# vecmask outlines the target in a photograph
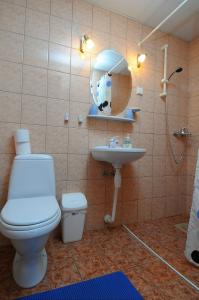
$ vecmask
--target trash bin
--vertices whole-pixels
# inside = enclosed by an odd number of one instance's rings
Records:
[[[62,213],[62,239],[64,243],[72,242],[77,241],[82,239],[83,232],[84,228],[85,219],[87,206],[87,201],[85,195],[81,193],[68,193],[62,195],[61,207]]]

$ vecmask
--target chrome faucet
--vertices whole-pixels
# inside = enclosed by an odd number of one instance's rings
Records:
[[[176,137],[189,137],[193,134],[187,129],[189,128],[184,127],[182,128],[180,128],[180,129],[173,132],[173,135]]]

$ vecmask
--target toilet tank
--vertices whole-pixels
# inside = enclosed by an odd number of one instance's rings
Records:
[[[13,198],[45,196],[51,195],[55,196],[55,183],[54,164],[53,159],[50,155],[34,154],[30,154],[28,155],[19,155],[15,157],[13,162],[10,179],[9,186],[8,196],[8,200]]]

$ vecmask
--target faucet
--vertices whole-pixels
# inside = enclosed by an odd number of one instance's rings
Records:
[[[119,143],[119,140],[117,136],[113,136],[115,137],[111,137],[108,142],[108,146],[111,148],[115,148],[118,147]]]
[[[189,137],[193,134],[185,127],[181,128],[180,129],[173,132],[173,135],[176,137]]]

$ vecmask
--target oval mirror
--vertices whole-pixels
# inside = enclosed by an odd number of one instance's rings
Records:
[[[122,113],[125,109],[128,103],[129,99],[131,95],[132,86],[132,82],[131,73],[128,68],[128,64],[123,55],[112,49],[104,50],[98,54],[94,62],[92,72],[90,83],[91,92],[94,102],[97,106],[100,112],[109,115],[116,115]]]

